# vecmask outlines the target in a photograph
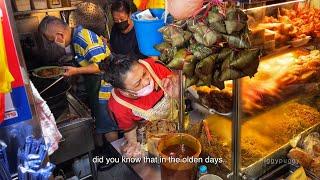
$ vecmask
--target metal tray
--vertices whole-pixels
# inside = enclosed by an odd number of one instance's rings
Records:
[[[277,149],[268,155],[264,157],[247,167],[240,170],[242,170],[243,178],[246,179],[257,179],[272,169],[278,166],[284,162],[286,161],[287,157],[286,157],[289,151],[292,147],[289,142]],[[307,129],[296,136],[298,138],[301,140],[303,139],[312,132],[320,132],[320,123],[317,124]]]
[[[287,178],[289,176],[296,170],[300,167],[299,165],[289,164],[285,163],[287,164],[283,164],[276,168],[272,170],[272,171],[265,175],[259,178],[259,180],[275,180]],[[306,175],[312,179],[319,179],[319,178],[315,176],[309,171],[305,169],[304,170],[306,174]]]

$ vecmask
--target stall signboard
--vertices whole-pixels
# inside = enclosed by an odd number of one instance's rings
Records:
[[[22,121],[31,120],[32,116],[31,110],[27,96],[26,88],[25,88],[20,67],[19,60],[14,40],[12,28],[10,25],[8,13],[6,6],[4,1],[0,1],[0,9],[2,16],[0,23],[0,26],[2,26],[3,34],[0,34],[0,38],[3,38],[6,55],[7,62],[9,70],[12,75],[14,79],[11,85],[12,89],[10,93],[5,94],[4,121],[0,125],[2,127],[17,123]]]

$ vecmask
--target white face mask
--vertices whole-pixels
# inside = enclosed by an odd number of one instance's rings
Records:
[[[57,40],[57,36],[55,39],[55,44],[56,44],[62,48],[65,48],[66,47],[65,42],[65,40],[62,41],[64,42],[58,42]]]
[[[135,92],[136,96],[141,97],[149,95],[152,91],[153,93],[154,87],[154,82],[152,78],[150,81],[150,84],[143,88],[138,91]]]

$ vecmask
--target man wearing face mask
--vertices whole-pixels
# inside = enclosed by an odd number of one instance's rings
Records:
[[[96,132],[100,134],[104,134],[106,140],[110,142],[116,140],[118,137],[117,126],[115,122],[111,119],[107,110],[105,107],[107,106],[107,101],[110,97],[111,85],[105,82],[102,78],[102,73],[100,72],[99,65],[101,63],[111,55],[110,51],[98,35],[91,31],[80,26],[75,27],[74,29],[60,19],[52,16],[46,16],[39,25],[38,30],[46,39],[64,48],[70,45],[72,45],[76,60],[80,67],[74,67],[70,66],[66,67],[66,72],[63,74],[67,77],[80,74],[84,75],[85,88],[89,97],[89,106],[95,119],[96,127]]]
[[[111,32],[110,39],[110,43],[112,51],[117,54],[135,56],[138,58],[143,59],[147,57],[142,54],[141,54],[139,50],[134,27],[132,20],[130,19],[131,13],[130,6],[127,1],[123,0],[117,0],[112,4],[111,9],[112,16],[114,21],[114,25]]]
[[[175,101],[179,96],[178,76],[175,74],[161,63],[150,58],[142,60],[138,60],[137,58],[123,55],[115,55],[110,59],[104,67],[104,71],[106,72],[106,81],[110,82],[114,88],[109,101],[109,108],[118,123],[120,129],[125,130],[125,137],[128,142],[127,147],[136,147],[137,141],[137,135],[136,133],[137,125],[144,120],[150,121],[163,119],[174,120],[177,118],[177,111]]]

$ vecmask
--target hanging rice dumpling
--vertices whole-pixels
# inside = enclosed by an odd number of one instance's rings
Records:
[[[197,42],[204,45],[208,47],[210,47],[215,43],[221,38],[221,35],[213,30],[209,28],[209,27],[202,23],[198,23],[196,26],[195,31],[193,35]]]
[[[166,49],[171,48],[171,46],[168,42],[165,42],[158,44],[154,46],[154,48],[161,52],[165,50]]]
[[[203,59],[210,55],[211,53],[212,55],[212,50],[209,48],[204,46],[204,45],[196,43],[189,45],[189,49],[195,57],[197,59]]]
[[[195,76],[191,77],[187,77],[185,83],[185,87],[187,88],[191,86],[196,84],[198,82],[198,78]]]
[[[232,46],[238,48],[250,48],[250,45],[248,37],[242,36],[238,37],[238,36],[227,35],[223,35],[223,36],[230,46]]]
[[[187,51],[187,50],[183,48],[184,49],[180,49],[176,52],[178,53],[175,53],[174,57],[167,66],[170,68],[175,69],[182,69],[183,67],[183,65],[185,61],[188,62],[192,62],[194,58],[194,56]]]
[[[215,65],[216,57],[218,56],[214,55],[212,55],[202,60],[196,65],[195,72],[197,76],[201,79],[202,79],[201,76],[204,75],[211,75],[212,77],[214,67]]]
[[[210,27],[211,27],[216,31],[222,33],[227,33],[226,28],[224,21],[220,21],[216,22],[210,23]]]
[[[231,51],[231,52],[223,62],[221,68],[222,71],[226,71],[224,70],[231,68],[230,64],[234,61],[235,56],[235,52],[233,51]]]
[[[166,53],[161,53],[159,57],[160,61],[161,61],[166,64],[169,63],[169,58],[168,58]]]
[[[183,73],[188,77],[192,77],[194,74],[195,69],[196,65],[196,62],[194,61],[190,61],[192,62],[185,62],[183,66]]]
[[[210,86],[211,84],[212,79],[212,75],[211,74],[206,76],[202,75],[203,76],[199,77],[199,81],[197,82],[196,86]]]
[[[218,69],[214,71],[212,80],[211,84],[216,87],[220,89],[221,90],[225,88],[224,82],[219,80],[220,74],[220,70]]]
[[[259,49],[246,49],[248,50],[243,50],[238,54],[236,59],[230,64],[231,67],[243,70],[244,69],[248,67],[251,63],[257,59],[259,59],[260,51]]]
[[[243,69],[242,70],[242,71],[245,75],[250,77],[250,78],[254,76],[254,75],[257,71],[259,64],[260,60],[259,62],[259,58],[257,58],[253,60],[248,66]]]
[[[191,38],[192,37],[192,33],[188,31],[184,31],[184,36],[185,42],[189,41]]]
[[[213,7],[211,11],[208,14],[208,21],[211,27],[216,31],[222,33],[226,33],[226,30],[224,22],[224,17],[223,15],[219,13],[219,11],[217,7]]]
[[[220,81],[232,80],[240,78],[245,76],[245,74],[240,71],[233,69],[229,69],[231,68],[227,69],[223,71],[222,72],[220,77]]]
[[[226,87],[225,86],[223,81],[212,81],[211,84],[212,85],[216,87],[221,90],[222,90]]]
[[[191,32],[195,32],[197,26],[195,25],[197,24],[195,20],[196,19],[188,19],[187,22],[187,29]]]
[[[216,31],[222,33],[226,33],[226,28],[224,22],[224,18],[222,14],[220,14],[217,8],[213,8],[208,14],[208,21],[210,25],[210,27],[211,27]]]
[[[249,35],[250,32],[249,27],[249,26],[246,22],[244,28],[239,32],[243,34]]]
[[[232,49],[228,48],[223,48],[219,53],[217,57],[217,58],[220,62],[220,59],[222,61],[226,59],[232,52]]]
[[[208,19],[209,23],[222,21],[224,20],[224,16],[223,15],[219,13],[219,11],[218,7],[213,7],[211,11],[209,11],[208,15]]]
[[[172,60],[174,56],[177,51],[178,50],[174,47],[173,47],[166,49],[162,51],[160,55],[160,59],[163,63],[167,64]]]
[[[172,46],[177,47],[182,47],[191,37],[191,33],[183,31],[183,29],[177,26],[169,25],[168,25],[159,29],[159,33],[160,31],[163,35],[163,39],[164,37],[165,41],[171,43]]]
[[[236,20],[233,20],[229,21],[225,21],[226,29],[226,30],[228,34],[232,34],[232,33],[241,31],[245,26],[245,22],[243,22]]]
[[[231,21],[234,20],[245,22],[248,20],[247,14],[245,12],[238,8],[229,8],[226,13],[226,16],[227,20]]]

